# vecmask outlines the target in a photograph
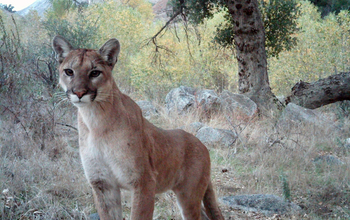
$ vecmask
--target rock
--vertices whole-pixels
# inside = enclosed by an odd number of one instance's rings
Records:
[[[152,5],[155,1],[156,2],[153,6],[152,8],[155,15],[155,19],[158,20],[164,20],[164,21],[169,19],[167,12],[168,12],[172,10],[172,7],[168,4],[168,0],[152,0],[151,3]]]
[[[200,129],[206,125],[200,122],[194,122],[186,126],[181,127],[179,128],[187,131],[190,133],[195,135],[198,131]]]
[[[235,94],[231,92],[227,91],[223,91],[220,96],[222,107],[222,109],[226,111],[231,112],[234,114],[242,114],[248,116],[249,118],[253,116],[258,112],[258,108],[256,103],[246,96],[241,94]]]
[[[210,113],[215,112],[220,109],[221,104],[221,100],[218,95],[214,90],[201,90],[196,94],[196,98],[198,105],[198,107],[201,107],[204,112]]]
[[[293,103],[288,103],[288,104],[282,113],[282,116],[280,120],[282,122],[286,121],[295,122],[309,123],[317,125],[322,125],[322,121],[327,120],[320,114],[314,110],[304,108]]]
[[[209,148],[214,146],[219,147],[229,147],[234,143],[237,138],[237,134],[230,130],[220,129],[213,128],[205,126],[205,127],[200,128],[197,133],[196,137]]]
[[[322,155],[320,156],[319,156],[315,158],[314,159],[314,163],[320,164],[323,163],[327,163],[329,165],[341,165],[345,163],[336,157],[332,155]]]
[[[283,95],[279,95],[281,96],[276,96],[276,97],[281,103],[285,103],[285,96]]]
[[[192,131],[194,132],[192,133],[197,133],[199,129],[200,129],[205,126],[203,123],[199,122],[194,122],[189,125],[189,126],[191,130]]]
[[[267,216],[271,216],[275,214],[295,214],[301,211],[300,207],[294,203],[288,202],[281,198],[275,195],[252,194],[254,195],[243,195],[223,197],[221,199],[222,202],[231,207],[251,212],[261,212]]]
[[[156,108],[151,102],[144,100],[140,100],[142,101],[136,101],[137,105],[138,104],[142,111],[143,115],[146,119],[149,119],[154,116],[158,116],[159,114]]]
[[[195,92],[196,90],[192,88],[183,86],[180,86],[180,87],[173,89],[167,94],[165,99],[166,107],[166,108],[169,114],[170,113],[175,112],[179,114],[182,114],[194,108],[195,106]]]
[[[99,213],[92,213],[94,214],[90,214],[89,217],[90,220],[100,220],[100,218],[98,214]]]

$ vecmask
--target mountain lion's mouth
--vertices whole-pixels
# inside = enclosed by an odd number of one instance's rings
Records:
[[[73,94],[69,94],[69,99],[73,105],[75,105],[77,107],[82,107],[90,104],[95,100],[96,96],[96,94],[87,94],[80,98],[77,95]]]

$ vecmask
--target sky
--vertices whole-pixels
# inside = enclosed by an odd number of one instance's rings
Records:
[[[25,8],[30,5],[37,0],[0,0],[0,3],[3,4],[8,5],[10,4],[15,7],[14,8],[15,11],[19,11]]]

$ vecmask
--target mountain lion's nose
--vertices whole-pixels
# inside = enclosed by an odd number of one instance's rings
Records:
[[[73,92],[73,94],[77,95],[77,96],[80,100],[87,92],[87,90],[85,89],[81,90],[75,90],[71,91]]]

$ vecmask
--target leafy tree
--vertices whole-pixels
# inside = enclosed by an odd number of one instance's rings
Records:
[[[3,4],[0,3],[0,7],[4,9],[4,10],[8,10],[6,11],[13,13],[17,11],[13,10],[14,8],[15,7],[10,4],[9,5]]]
[[[297,44],[296,39],[293,35],[297,29],[297,19],[299,15],[299,6],[295,0],[274,0],[266,1],[260,0],[260,9],[262,13],[262,19],[264,23],[265,32],[266,36],[266,45],[268,56],[277,57],[279,53],[284,50],[289,50]]]
[[[296,0],[259,0],[259,7],[264,25],[266,40],[266,48],[268,56],[276,57],[282,50],[289,50],[296,45],[296,38],[292,36],[296,31],[297,27],[296,21],[299,14],[299,7]],[[202,22],[207,18],[211,18],[220,9],[225,12],[226,21],[218,26],[216,35],[214,39],[222,45],[227,46],[234,44],[233,39],[236,22],[232,20],[226,5],[225,1],[219,0],[206,0],[196,1],[192,0],[186,1],[182,4],[178,0],[173,0],[172,4],[174,5],[175,9],[174,11],[184,10],[188,16],[190,21],[198,24]]]
[[[236,56],[238,63],[238,68],[239,82],[238,84],[239,92],[245,94],[258,104],[262,112],[266,112],[266,110],[280,108],[280,104],[270,88],[267,70],[267,59],[264,22],[263,19],[272,21],[274,24],[265,30],[271,30],[273,34],[269,39],[273,42],[279,44],[270,54],[276,56],[285,46],[290,47],[293,41],[288,37],[280,37],[287,34],[291,34],[287,28],[280,25],[283,22],[278,22],[278,19],[282,19],[289,20],[290,26],[295,28],[296,24],[293,20],[297,11],[296,7],[297,5],[294,0],[285,0],[285,4],[281,4],[276,0],[265,0],[266,4],[262,4],[262,7],[266,7],[266,12],[272,14],[267,16],[262,17],[260,12],[258,0],[237,1],[223,0],[189,0],[187,1],[183,0],[175,1],[173,1],[176,13],[180,13],[187,16],[192,21],[196,23],[202,22],[204,18],[209,18],[213,16],[217,8],[222,8],[227,11],[228,24],[217,33],[223,33],[228,34],[230,42],[234,44],[236,51]],[[278,10],[281,5],[285,5],[284,9],[288,11]],[[219,37],[223,43],[225,38]],[[288,43],[283,43],[286,39]],[[271,47],[276,46],[271,43]],[[282,14],[276,13],[281,11]]]
[[[310,0],[312,3],[319,7],[322,17],[327,16],[328,14],[333,12],[337,14],[342,10],[349,10],[350,8],[350,1],[348,0]]]
[[[308,1],[302,1],[300,9],[300,16],[297,21],[299,29],[296,34],[299,43],[289,51],[285,51],[281,52],[278,59],[272,58],[269,61],[269,75],[271,85],[275,94],[287,96],[295,83],[301,80],[308,82],[312,82],[340,72],[346,72],[350,70],[350,40],[349,36],[350,24],[350,13],[347,11],[342,11],[337,15],[331,14],[321,19],[321,14],[315,5]]]
[[[94,48],[94,37],[96,34],[97,28],[96,24],[98,17],[91,19],[89,13],[85,13],[85,5],[78,5],[76,1],[70,0],[51,0],[52,8],[46,12],[45,19],[43,22],[44,27],[48,32],[51,39],[56,35],[60,35],[64,37],[70,41],[74,46],[79,47],[85,47]]]

